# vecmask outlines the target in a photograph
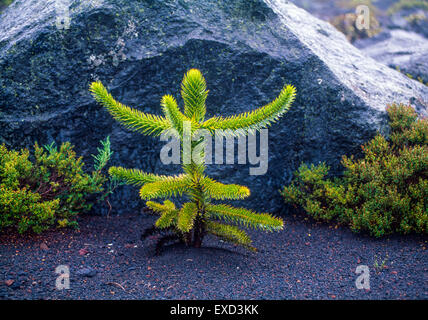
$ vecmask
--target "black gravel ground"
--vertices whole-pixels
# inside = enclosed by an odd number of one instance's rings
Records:
[[[80,230],[51,231],[42,235],[20,236],[14,233],[0,235],[0,299],[428,299],[428,269],[426,249],[428,238],[423,236],[397,236],[376,240],[367,236],[354,234],[345,228],[317,223],[301,216],[285,216],[286,227],[283,232],[271,234],[250,232],[256,246],[261,250],[257,253],[252,253],[208,237],[201,249],[186,248],[179,245],[172,245],[166,248],[161,256],[154,256],[154,238],[142,242],[138,239],[142,230],[152,224],[154,218],[136,214],[117,217],[84,216],[80,220]],[[70,266],[70,289],[60,291],[55,288],[55,268],[59,265]],[[355,287],[356,276],[355,271],[358,265],[368,265],[370,272],[370,290],[360,290]]]

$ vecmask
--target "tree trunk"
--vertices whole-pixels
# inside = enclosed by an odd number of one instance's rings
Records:
[[[194,229],[194,233],[193,246],[196,248],[200,248],[202,244],[203,239],[205,234],[205,230],[202,219],[201,219],[199,215],[198,216],[195,221]]]

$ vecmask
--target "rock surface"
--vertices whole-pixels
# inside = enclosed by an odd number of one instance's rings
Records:
[[[78,275],[82,277],[87,277],[91,278],[97,275],[97,271],[90,267],[85,267],[80,269],[75,273]]]
[[[411,8],[409,9],[403,9],[390,15],[388,20],[385,24],[388,29],[400,29],[408,31],[415,32],[422,35],[428,39],[428,11],[426,10],[415,8]]]
[[[421,78],[424,82],[428,83],[428,61],[426,57],[428,56],[428,40],[420,35],[415,33],[402,30],[393,30],[375,38],[358,41],[354,44],[374,59],[387,65],[393,68],[397,68],[406,74],[410,74],[414,79]]]
[[[422,9],[416,6],[413,8],[402,8],[395,12],[389,12],[399,0],[379,0],[372,3],[376,8],[375,17],[380,23],[382,32],[374,37],[359,39],[352,43],[357,47],[361,49],[376,60],[389,66],[395,69],[400,69],[402,73],[411,75],[415,79],[428,83],[428,63],[426,57],[428,53],[427,49],[428,45],[428,11]],[[357,3],[351,6],[340,0],[290,0],[294,3],[320,18],[331,22],[335,17],[348,13],[354,13]]]
[[[329,20],[333,17],[348,13],[355,13],[355,8],[360,4],[364,4],[364,0],[360,3],[357,1],[353,2],[349,1],[337,0],[289,0],[293,3],[309,12],[319,18],[325,20]],[[375,0],[377,1],[372,1],[372,5],[376,7],[376,9],[382,13],[378,18],[385,21],[390,19],[387,16],[387,9],[391,7],[395,3],[400,0]]]
[[[428,88],[373,60],[348,43],[344,36],[331,26],[290,3],[278,0],[166,1],[109,0],[85,1],[70,0],[70,29],[58,29],[54,1],[16,0],[0,17],[0,142],[13,147],[29,146],[36,140],[40,143],[68,141],[76,145],[76,151],[90,161],[90,154],[95,153],[99,140],[110,134],[114,152],[113,165],[140,168],[149,172],[166,173],[178,172],[179,167],[162,165],[158,153],[164,144],[155,139],[127,131],[112,119],[105,110],[96,104],[88,92],[89,83],[97,79],[102,81],[119,101],[147,112],[160,114],[159,102],[163,94],[170,93],[179,99],[179,85],[185,71],[193,67],[200,68],[206,77],[210,94],[207,102],[208,116],[232,114],[247,111],[271,101],[286,82],[297,86],[298,97],[290,111],[269,130],[269,169],[266,175],[250,177],[247,165],[210,166],[209,172],[224,182],[238,182],[249,186],[253,193],[246,205],[256,209],[272,211],[283,204],[277,189],[291,180],[293,171],[303,162],[327,161],[338,173],[341,155],[358,152],[359,146],[379,131],[388,132],[385,106],[392,101],[410,103],[422,114],[426,114]],[[131,211],[142,206],[136,188],[124,187],[111,199],[115,212]]]

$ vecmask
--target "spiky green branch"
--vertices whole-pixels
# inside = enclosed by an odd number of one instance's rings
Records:
[[[93,82],[90,87],[90,90],[97,101],[105,107],[115,119],[129,129],[142,133],[156,136],[171,128],[171,123],[166,118],[144,113],[140,111],[130,108],[116,101],[108,92],[101,82]]]
[[[209,129],[212,133],[216,130],[223,130],[232,135],[245,134],[250,131],[259,130],[265,128],[278,120],[283,114],[287,112],[295,98],[295,88],[289,85],[283,88],[279,96],[272,102],[260,108],[250,112],[247,112],[225,118],[221,117],[214,117],[206,121],[202,124],[202,128]]]

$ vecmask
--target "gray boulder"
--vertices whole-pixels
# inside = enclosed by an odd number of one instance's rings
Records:
[[[405,8],[398,11],[389,16],[389,18],[386,24],[387,28],[392,29],[400,29],[417,33],[422,35],[428,38],[428,11],[415,7],[413,8]]]
[[[416,79],[421,78],[424,82],[428,83],[428,61],[426,58],[428,55],[428,39],[416,33],[402,30],[392,30],[375,38],[358,41],[354,44],[367,54],[376,60],[411,76]]]
[[[79,276],[84,277],[86,277],[91,278],[97,275],[97,271],[94,269],[90,267],[84,267],[80,269],[76,272]]]
[[[128,131],[115,122],[103,108],[96,104],[88,92],[89,82],[100,79],[119,101],[146,112],[161,114],[159,103],[162,95],[169,93],[179,98],[179,85],[185,71],[193,67],[199,68],[206,77],[210,94],[207,102],[208,116],[236,114],[263,105],[276,97],[286,82],[297,86],[298,96],[291,110],[269,130],[269,168],[266,175],[249,176],[249,165],[210,165],[209,172],[222,181],[239,183],[250,186],[252,194],[246,204],[254,209],[272,211],[283,206],[278,190],[291,180],[293,171],[303,162],[317,163],[324,160],[332,167],[333,173],[339,173],[341,155],[358,153],[361,145],[380,131],[388,133],[386,106],[392,102],[411,103],[420,114],[426,114],[428,88],[373,60],[354,47],[333,27],[287,1],[273,0],[222,0],[218,1],[198,0],[125,0],[69,1],[70,29],[58,29],[57,17],[64,14],[64,10],[55,10],[55,1],[17,0],[0,16],[0,143],[17,148],[31,145],[36,140],[40,143],[70,141],[89,163],[99,140],[110,134],[114,156],[112,164],[166,174],[179,171],[179,167],[162,165],[158,154],[164,142]],[[134,187],[125,187],[116,193],[111,201],[116,212],[135,210],[143,206]]]

